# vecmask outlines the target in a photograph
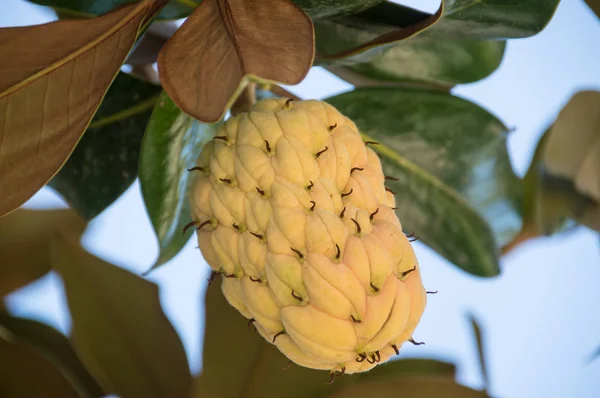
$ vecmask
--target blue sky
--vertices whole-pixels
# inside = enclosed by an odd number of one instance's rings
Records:
[[[502,260],[502,275],[494,279],[481,279],[466,275],[417,241],[415,246],[427,288],[440,291],[438,295],[430,297],[423,319],[414,337],[426,342],[425,346],[403,348],[401,356],[436,357],[457,363],[459,381],[475,388],[482,385],[473,338],[466,315],[472,312],[480,321],[483,328],[491,382],[490,393],[502,397],[600,397],[600,359],[588,364],[588,357],[600,343],[600,289],[596,288],[600,277],[600,244],[597,233],[581,228],[576,232],[535,241],[521,247]],[[581,89],[600,89],[600,23],[581,0],[563,0],[553,20],[541,34],[531,38],[510,41],[502,65],[494,74],[478,83],[456,87],[454,93],[482,105],[514,129],[509,138],[509,151],[515,171],[520,175],[525,172],[539,136],[573,94]],[[157,245],[141,200],[137,182],[112,206],[92,222],[84,238],[85,247],[98,256],[138,273],[144,272],[157,256]],[[163,307],[183,339],[193,369],[199,369],[201,356],[202,310],[201,301],[209,269],[191,240],[177,258],[148,277],[160,285]],[[67,332],[70,327],[59,279],[52,274],[8,297],[8,308],[22,315],[43,320]],[[321,98],[347,90],[350,86],[315,67],[303,83],[290,89],[304,98]],[[48,22],[50,14],[21,0],[3,0],[0,27]],[[49,190],[44,189],[26,205],[37,208],[62,206],[60,199]],[[436,1],[401,1],[430,11],[437,6]]]

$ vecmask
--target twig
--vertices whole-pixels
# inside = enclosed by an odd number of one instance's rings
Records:
[[[510,242],[501,248],[501,256],[505,256],[517,247],[528,241],[537,237],[541,236],[533,225],[528,223],[524,224],[521,230],[515,238]]]
[[[232,115],[234,116],[240,113],[247,112],[256,101],[256,82],[250,82],[246,87],[241,94],[237,99],[232,106],[230,110]]]

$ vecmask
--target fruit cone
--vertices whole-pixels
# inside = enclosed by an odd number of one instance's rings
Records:
[[[424,310],[426,298],[416,257],[395,213],[395,197],[385,186],[385,178],[378,155],[363,141],[355,124],[327,103],[315,100],[297,101],[282,99],[265,99],[258,102],[247,112],[229,118],[219,129],[214,139],[205,146],[195,168],[195,180],[191,199],[200,250],[210,267],[222,276],[222,291],[229,303],[253,323],[259,333],[295,363],[309,368],[329,370],[334,373],[353,373],[366,371],[396,355],[402,344],[411,338]]]

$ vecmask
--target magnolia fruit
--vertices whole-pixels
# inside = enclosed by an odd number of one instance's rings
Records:
[[[327,103],[315,100],[297,101],[270,98],[259,101],[247,112],[232,117],[220,126],[214,139],[205,146],[194,168],[196,174],[191,199],[199,247],[206,261],[215,272],[222,275],[222,291],[228,302],[253,323],[259,333],[292,361],[304,367],[328,370],[333,374],[365,372],[397,353],[403,342],[410,341],[427,302],[417,259],[394,211],[395,201],[393,193],[384,186],[385,178],[379,158],[374,151],[363,142],[355,124]]]

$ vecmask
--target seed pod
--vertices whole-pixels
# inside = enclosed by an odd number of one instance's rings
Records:
[[[196,165],[195,179],[191,197],[193,217],[197,224],[211,219],[210,225],[197,231],[200,250],[212,269],[222,275],[222,290],[228,302],[253,323],[259,333],[292,361],[304,367],[327,370],[335,374],[364,372],[396,355],[404,342],[411,340],[426,305],[426,295],[415,254],[394,211],[394,193],[384,186],[385,178],[377,153],[363,142],[355,124],[327,103],[320,101],[291,101],[270,98],[259,101],[247,112],[229,118],[215,135],[229,139],[213,141],[206,145]]]

